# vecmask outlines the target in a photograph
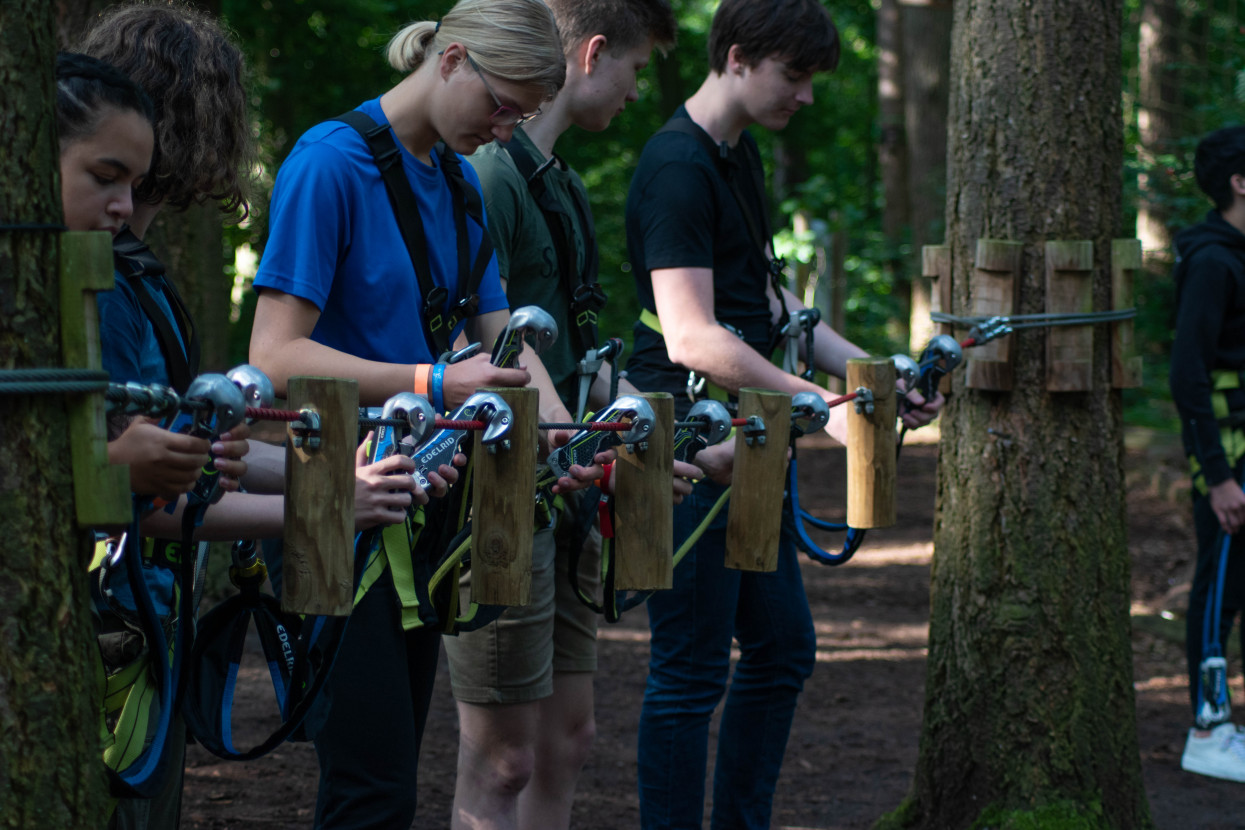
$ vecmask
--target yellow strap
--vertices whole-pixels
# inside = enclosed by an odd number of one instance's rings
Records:
[[[1212,371],[1211,376],[1213,387],[1216,390],[1221,391],[1241,388],[1241,383],[1240,372],[1236,370],[1219,369]]]
[[[414,547],[424,527],[424,513],[422,509],[417,510],[414,519],[385,527],[380,538],[381,554],[373,559],[365,572],[355,599],[356,605],[384,571],[386,565],[391,570],[394,586],[402,607],[401,618],[404,631],[423,625],[419,614],[420,602],[416,588],[412,556]]]
[[[704,392],[709,399],[724,402],[728,401],[730,396],[727,390],[715,384],[707,378],[704,378],[705,382]],[[659,334],[663,334],[660,320],[655,313],[646,309],[642,309],[639,318],[639,322]]]

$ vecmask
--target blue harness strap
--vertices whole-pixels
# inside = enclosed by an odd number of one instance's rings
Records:
[[[312,740],[327,717],[330,701],[326,684],[346,630],[349,617],[300,616],[283,612],[277,600],[259,590],[267,572],[261,561],[232,574],[240,592],[221,602],[202,618],[186,672],[189,676],[181,711],[191,734],[209,751],[226,760],[251,760],[262,756],[283,742]],[[281,725],[256,745],[241,750],[234,743],[232,717],[235,691],[248,631],[253,622],[258,634],[281,717]],[[358,573],[366,569],[365,557],[359,557]]]
[[[797,536],[796,544],[809,558],[818,563],[829,566],[837,566],[848,562],[854,555],[864,540],[866,532],[864,529],[850,527],[844,523],[833,523],[815,517],[803,510],[799,501],[797,455],[795,442],[791,441],[791,456],[788,468],[788,488]],[[844,547],[837,553],[828,552],[815,543],[809,534],[806,525],[810,525],[819,530],[837,532],[846,531]]]
[[[1230,703],[1227,682],[1227,665],[1220,638],[1223,596],[1232,537],[1221,529],[1217,540],[1219,549],[1215,581],[1203,615],[1203,650],[1198,679],[1198,707],[1196,715],[1196,722],[1199,728],[1208,729],[1227,721],[1230,716]]]

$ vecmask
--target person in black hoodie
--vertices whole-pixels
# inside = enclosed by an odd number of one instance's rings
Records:
[[[1170,368],[1170,388],[1181,419],[1183,441],[1192,469],[1194,520],[1198,545],[1196,569],[1188,606],[1186,639],[1191,699],[1195,724],[1189,731],[1181,767],[1187,771],[1245,783],[1245,734],[1229,720],[1223,642],[1227,639],[1238,611],[1245,606],[1245,537],[1235,536],[1245,525],[1245,494],[1240,483],[1245,465],[1245,126],[1216,130],[1199,143],[1194,161],[1198,186],[1216,203],[1203,222],[1181,232],[1176,239],[1177,322]]]

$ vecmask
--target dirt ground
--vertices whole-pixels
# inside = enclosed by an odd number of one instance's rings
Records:
[[[862,553],[844,567],[828,568],[804,560],[804,578],[818,630],[818,667],[806,687],[797,714],[775,802],[774,827],[789,830],[857,830],[899,804],[909,789],[916,760],[923,705],[936,445],[914,444],[905,447],[899,468],[904,485],[897,528],[871,532]],[[1130,433],[1128,458],[1130,548],[1132,553],[1135,680],[1142,767],[1154,821],[1160,830],[1222,830],[1245,827],[1242,786],[1182,773],[1178,767],[1187,724],[1180,586],[1191,578],[1192,544],[1182,461],[1172,445]],[[646,673],[648,627],[642,608],[600,631],[600,671],[596,682],[598,734],[594,752],[582,776],[572,822],[574,827],[619,830],[639,825],[635,778],[636,726]],[[195,745],[189,750],[183,828],[306,828],[311,824],[318,770],[311,745],[287,744],[257,762],[222,762]],[[448,828],[456,755],[456,719],[443,660],[420,764],[418,828]],[[801,449],[802,501],[813,513],[831,518],[843,512],[842,450],[824,447]],[[258,667],[244,667],[237,732],[243,742],[273,727],[270,690]],[[1244,700],[1238,678],[1233,697]]]

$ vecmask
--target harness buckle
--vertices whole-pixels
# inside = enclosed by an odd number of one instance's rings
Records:
[[[699,396],[704,390],[706,383],[706,378],[698,375],[693,369],[688,374],[686,385],[686,392],[689,399],[692,403],[696,402]]]

